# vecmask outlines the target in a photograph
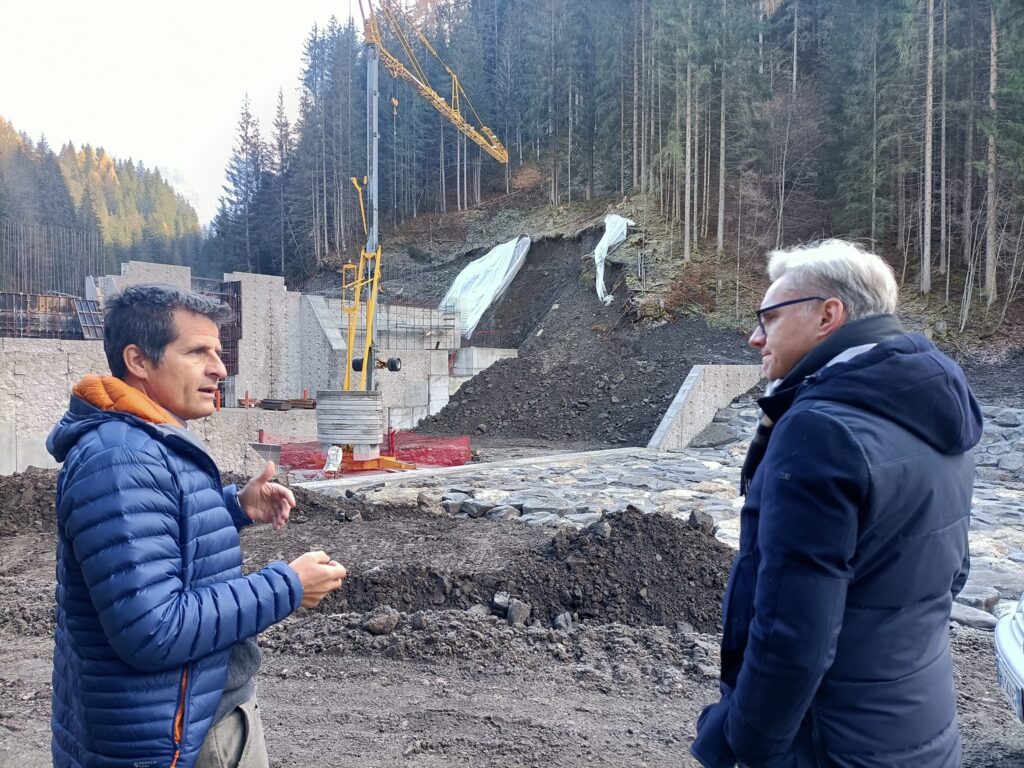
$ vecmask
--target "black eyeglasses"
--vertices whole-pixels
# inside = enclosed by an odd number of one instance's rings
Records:
[[[756,312],[757,322],[760,330],[763,335],[767,336],[767,332],[764,324],[763,315],[769,312],[788,306],[811,301],[827,301],[826,297],[812,296],[790,300],[759,309]]]

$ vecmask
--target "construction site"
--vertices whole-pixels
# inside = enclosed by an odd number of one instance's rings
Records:
[[[189,423],[228,482],[243,483],[271,460],[298,500],[286,528],[252,527],[241,532],[246,572],[320,548],[349,570],[343,586],[312,609],[300,610],[259,637],[263,655],[257,685],[271,766],[360,766],[697,766],[688,751],[702,707],[719,700],[721,601],[739,539],[740,469],[758,418],[756,399],[763,390],[758,355],[746,345],[750,317],[708,318],[697,303],[671,300],[677,268],[642,199],[546,206],[536,185],[523,181],[507,200],[378,231],[374,147],[369,148],[367,179],[358,182],[367,240],[359,255],[297,287],[276,276],[235,271],[214,280],[195,278],[187,267],[131,261],[102,275],[103,257],[85,254],[80,272],[59,275],[52,268],[61,244],[43,244],[0,291],[0,766],[49,766],[54,616],[55,488],[60,468],[46,450],[46,437],[66,409],[72,388],[86,373],[108,373],[102,342],[104,302],[130,286],[158,282],[204,295],[232,308],[220,335],[227,378],[220,382],[215,414]],[[998,687],[992,651],[992,626],[1024,593],[1024,464],[1014,461],[1024,437],[1024,398],[1019,387],[1024,357],[1017,351],[994,365],[983,354],[961,360],[986,414],[971,535],[976,567],[950,622],[965,766],[1024,766],[1024,732]],[[379,29],[368,23],[370,96],[375,97],[376,60],[419,89],[412,74],[382,48]],[[445,118],[498,159],[504,149],[486,128],[460,127],[456,113]],[[907,316],[907,328],[930,332],[927,320]],[[768,278],[757,276],[748,290],[763,291]]]

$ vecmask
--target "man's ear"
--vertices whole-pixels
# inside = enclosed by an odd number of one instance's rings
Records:
[[[819,333],[823,338],[829,336],[837,330],[846,322],[847,314],[845,307],[840,299],[833,297],[826,300],[822,306],[822,311],[819,317]]]
[[[138,379],[147,380],[151,363],[148,358],[136,344],[129,344],[123,350],[122,357],[127,373]]]

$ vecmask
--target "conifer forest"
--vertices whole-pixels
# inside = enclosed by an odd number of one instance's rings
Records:
[[[419,56],[425,75],[441,95],[451,93],[442,61],[458,74],[473,107],[509,150],[509,164],[499,164],[460,134],[405,83],[382,72],[380,90],[380,220],[384,231],[422,215],[463,210],[510,193],[517,174],[527,168],[542,181],[544,203],[560,207],[593,200],[640,200],[672,229],[672,256],[681,264],[714,258],[758,262],[767,250],[829,235],[854,238],[885,254],[907,289],[961,307],[965,323],[970,305],[1004,313],[1020,296],[1024,237],[1024,3],[1014,0],[419,0],[404,4],[410,19],[440,57]],[[0,221],[96,229],[106,246],[197,267],[206,273],[245,268],[301,280],[358,251],[363,238],[359,204],[349,179],[366,173],[366,71],[362,27],[354,20],[311,28],[303,49],[298,113],[288,115],[283,93],[272,125],[259,125],[246,102],[240,104],[234,152],[225,161],[225,183],[218,214],[201,235],[196,215],[155,172],[90,147],[53,149],[0,122]],[[384,44],[401,51],[385,29]]]

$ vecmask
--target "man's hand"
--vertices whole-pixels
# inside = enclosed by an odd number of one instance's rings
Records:
[[[303,597],[301,605],[305,608],[311,608],[316,606],[326,594],[340,587],[347,574],[346,569],[322,551],[305,553],[290,563],[290,567],[297,573],[304,589]]]
[[[251,479],[237,494],[238,502],[249,519],[258,523],[270,523],[274,530],[281,530],[288,521],[291,510],[296,504],[292,490],[271,481],[277,469],[272,461],[268,461],[261,474]]]

